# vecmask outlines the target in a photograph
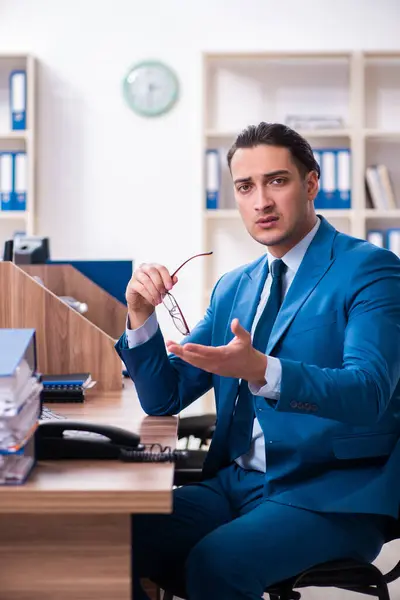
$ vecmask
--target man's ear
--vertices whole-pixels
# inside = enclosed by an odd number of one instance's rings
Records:
[[[318,193],[319,187],[319,183],[317,173],[314,171],[312,171],[308,173],[306,183],[307,189],[307,193],[310,199],[315,199]]]

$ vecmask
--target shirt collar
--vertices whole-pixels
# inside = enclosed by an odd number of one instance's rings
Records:
[[[311,243],[317,232],[321,222],[319,218],[317,218],[317,222],[309,233],[295,246],[284,255],[282,259],[288,268],[295,273],[296,273],[301,263],[308,248]],[[267,256],[269,268],[276,257],[271,254],[269,250],[267,250]]]

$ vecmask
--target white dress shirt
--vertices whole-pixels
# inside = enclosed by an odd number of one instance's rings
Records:
[[[281,258],[287,267],[282,278],[282,298],[284,298],[293,280],[311,242],[316,234],[321,220],[317,217],[317,222],[311,231],[294,247]],[[266,472],[265,447],[265,440],[258,419],[254,418],[254,422],[251,447],[248,453],[240,457],[235,461],[244,468]],[[269,356],[265,376],[266,384],[261,387],[249,383],[249,388],[252,394],[275,400],[279,399],[280,394],[282,369],[280,359]],[[155,334],[159,326],[155,311],[140,328],[132,330],[127,327],[126,332],[128,347],[133,348],[146,342]],[[269,267],[269,271],[252,326],[251,335],[253,336],[258,321],[267,303],[272,283],[271,264],[276,258],[267,249],[267,256]]]

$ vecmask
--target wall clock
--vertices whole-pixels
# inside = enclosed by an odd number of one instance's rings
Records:
[[[143,61],[133,66],[126,75],[123,82],[123,90],[125,99],[128,105],[133,111],[142,116],[153,117],[164,114],[172,108],[178,99],[179,91],[179,84],[177,76],[170,67],[159,61],[151,60],[153,61]]]

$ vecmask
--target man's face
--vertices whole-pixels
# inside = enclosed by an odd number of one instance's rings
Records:
[[[275,256],[282,256],[302,239],[315,223],[315,215],[313,201],[318,191],[318,179],[315,172],[311,172],[303,179],[287,148],[268,145],[260,145],[252,148],[238,149],[231,160],[231,169],[237,205],[244,223],[250,235],[258,242],[269,247]]]

